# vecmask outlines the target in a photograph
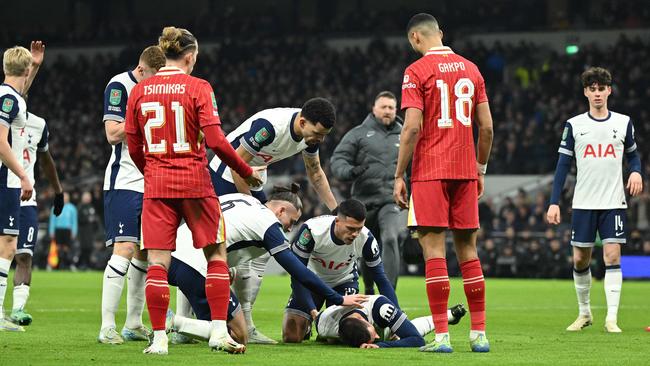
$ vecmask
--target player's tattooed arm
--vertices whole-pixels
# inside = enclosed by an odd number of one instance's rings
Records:
[[[237,191],[244,194],[251,195],[250,187],[243,178],[236,173],[232,168],[231,170],[232,175],[233,179],[233,182],[236,187]],[[255,157],[241,145],[236,149],[237,154],[247,163],[251,163],[249,162]]]
[[[323,201],[330,210],[332,210],[337,207],[336,199],[331,191],[329,183],[321,165],[318,154],[312,155],[313,154],[303,154],[303,158],[308,177],[311,183],[318,194],[319,198]]]

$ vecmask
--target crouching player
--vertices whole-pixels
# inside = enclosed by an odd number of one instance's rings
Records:
[[[364,227],[366,216],[365,206],[358,200],[350,199],[340,203],[336,216],[327,215],[314,218],[306,221],[293,241],[292,250],[306,266],[327,284],[341,294],[357,294],[359,290],[356,264],[357,258],[362,258],[370,270],[372,279],[376,283],[380,293],[391,300],[393,304],[398,305],[396,294],[384,272],[378,243],[368,229]],[[292,283],[292,294],[286,309],[283,322],[283,341],[289,343],[299,343],[310,335],[311,322],[325,302],[327,306],[333,305],[330,301],[315,293],[311,293],[293,278]]]
[[[425,344],[424,337],[434,330],[432,316],[421,317],[411,320],[393,303],[383,295],[373,295],[365,302],[363,307],[359,309],[342,306],[331,306],[319,314],[315,321],[315,325],[319,339],[330,341],[339,340],[343,343],[353,347],[364,348],[419,347]],[[448,310],[448,324],[457,324],[466,313],[466,308],[459,304]],[[382,339],[383,330],[390,330],[389,335],[386,339]]]
[[[276,187],[265,205],[252,196],[238,193],[221,196],[221,209],[223,213],[227,235],[226,241],[229,267],[235,267],[268,253],[294,278],[307,288],[333,303],[353,307],[361,307],[366,296],[353,294],[344,297],[329,287],[313,273],[306,268],[291,251],[283,231],[289,231],[301,215],[302,204],[297,194],[299,186],[295,184],[290,188]],[[190,230],[184,224],[178,231],[176,250],[173,254],[168,277],[169,283],[179,287],[188,299],[197,318],[193,319],[176,315],[168,314],[167,326],[181,334],[208,340],[210,332],[210,309],[207,303],[204,287],[207,263],[200,250],[193,248]],[[231,290],[231,295],[228,312],[228,325],[232,338],[239,343],[246,344],[248,340],[248,328],[236,297]]]

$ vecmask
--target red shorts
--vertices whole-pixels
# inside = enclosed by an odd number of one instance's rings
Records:
[[[144,199],[142,213],[142,241],[144,249],[175,250],[176,244],[177,230],[183,218],[192,232],[193,246],[198,249],[216,243],[225,242],[225,227],[218,199],[214,197],[193,198],[176,198]]]
[[[479,229],[478,204],[478,189],[476,180],[433,180],[431,181],[412,182],[408,218],[408,227],[422,226],[429,227],[447,227],[451,229]]]

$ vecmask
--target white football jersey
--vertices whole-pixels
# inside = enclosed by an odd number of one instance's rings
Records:
[[[26,139],[26,144],[23,153],[23,167],[28,175],[33,186],[35,183],[35,177],[34,170],[37,159],[37,152],[44,152],[48,150],[48,139],[49,139],[47,126],[44,119],[35,115],[32,113],[28,113],[26,126],[24,135]],[[21,206],[37,206],[35,189],[29,201],[21,201]]]
[[[129,190],[144,193],[144,180],[143,176],[133,162],[129,154],[126,140],[111,147],[112,151],[105,173],[104,186],[103,190]],[[137,82],[131,71],[116,75],[111,79],[106,87],[104,94],[104,110],[103,121],[111,120],[122,123],[125,123],[126,108],[129,94]]]
[[[369,267],[375,267],[381,263],[380,249],[376,240],[369,230],[364,227],[359,235],[349,246],[334,236],[334,225],[336,216],[326,215],[307,220],[300,229],[292,245],[293,252],[300,257],[308,260],[308,268],[320,278],[329,286],[333,288],[344,283],[358,279],[358,272],[356,266],[357,258],[363,258]]]
[[[13,153],[19,164],[23,166],[23,153],[25,145],[24,131],[27,121],[27,107],[24,99],[14,88],[7,84],[0,84],[0,124],[10,129],[9,142]],[[0,161],[0,186],[10,188],[21,188],[20,179]]]
[[[241,145],[255,157],[248,164],[254,166],[268,165],[292,156],[300,152],[308,154],[318,154],[318,145],[312,146],[307,145],[303,139],[295,134],[292,127],[294,118],[301,109],[297,108],[274,108],[260,111],[246,120],[232,132],[227,135],[227,139],[235,149]],[[216,156],[210,161],[210,168],[228,182],[233,182],[231,169]],[[267,170],[260,172],[265,183],[267,178]],[[264,185],[250,189],[260,191]]]
[[[391,303],[389,303],[385,297],[381,295],[372,295],[368,297],[368,301],[364,303],[362,308],[357,308],[350,306],[345,306],[335,305],[327,307],[318,317],[316,323],[316,329],[320,337],[329,338],[339,338],[339,322],[348,314],[352,312],[358,312],[362,315],[374,326],[378,328],[390,327],[393,332],[397,330],[408,317]]]
[[[634,130],[630,117],[619,113],[611,112],[606,119],[600,120],[594,118],[588,113],[584,113],[567,120],[559,152],[563,154],[575,157],[577,169],[576,185],[573,200],[573,209],[621,209],[627,207],[623,181],[623,167],[622,160],[624,154],[635,151],[637,147],[634,138]]]
[[[278,220],[274,213],[254,197],[244,194],[237,193],[220,196],[221,207],[225,225],[228,267],[233,267],[258,257],[268,252],[273,255],[283,250],[289,249],[289,245]],[[176,244],[176,250],[171,255],[189,265],[204,275],[207,273],[207,263],[202,250],[193,248],[191,231],[184,223],[178,230]]]

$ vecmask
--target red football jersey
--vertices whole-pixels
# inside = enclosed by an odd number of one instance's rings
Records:
[[[205,80],[187,75],[180,69],[173,67],[164,67],[154,76],[136,85],[132,90],[128,99],[126,123],[126,133],[139,135],[144,141],[145,157],[144,186],[144,198],[189,198],[216,197],[209,174],[205,146],[202,137],[201,129],[207,126],[221,124],[213,91],[209,83]]]
[[[455,53],[448,47],[433,47],[421,58],[413,63],[406,69],[403,79],[401,109],[416,108],[423,111],[423,121],[421,133],[414,152],[412,167],[412,181],[422,181],[445,179],[477,179],[476,156],[473,135],[472,123],[476,104],[488,102],[484,80],[477,67],[470,61]]]

